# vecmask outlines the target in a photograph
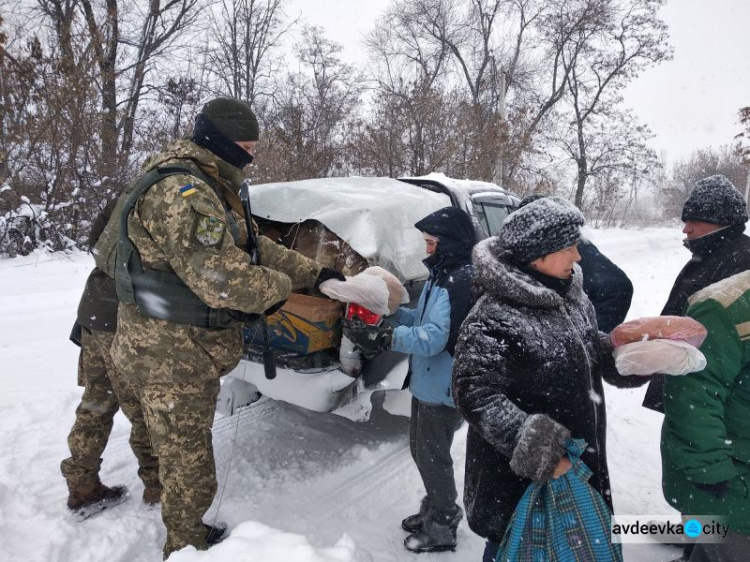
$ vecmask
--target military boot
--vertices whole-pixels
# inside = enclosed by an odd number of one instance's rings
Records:
[[[143,504],[149,507],[155,507],[159,505],[161,501],[161,487],[146,487],[143,492],[142,499]]]
[[[454,515],[437,515],[433,513],[429,513],[423,522],[422,528],[418,531],[410,535],[405,539],[404,544],[407,549],[415,553],[430,552],[454,551],[457,543],[456,534],[458,525],[463,515],[462,509],[458,508]]]
[[[69,495],[67,505],[69,511],[73,519],[77,521],[82,521],[108,508],[113,507],[121,503],[127,499],[127,490],[124,486],[108,487],[104,485],[97,479],[96,481],[75,485],[68,482]]]
[[[228,536],[227,527],[224,523],[218,523],[213,526],[205,524],[203,524],[207,531],[206,538],[206,542],[209,548],[221,542]]]
[[[419,512],[409,516],[402,520],[401,525],[404,530],[410,533],[415,533],[421,530],[425,519],[429,510],[429,499],[426,495],[421,501]]]

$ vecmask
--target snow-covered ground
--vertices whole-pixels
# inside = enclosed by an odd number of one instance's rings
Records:
[[[484,543],[462,521],[456,553],[414,555],[404,549],[400,520],[415,510],[424,490],[408,452],[408,420],[375,408],[371,421],[359,424],[331,415],[314,413],[264,398],[232,418],[216,418],[214,437],[220,491],[205,521],[226,521],[232,532],[229,539],[205,553],[186,548],[169,559],[181,562],[263,562],[476,561],[480,561]],[[35,255],[0,262],[0,356],[2,391],[0,395],[0,561],[9,562],[159,561],[165,533],[158,510],[145,510],[139,502],[142,486],[136,475],[137,464],[128,445],[128,421],[119,413],[101,471],[105,484],[126,484],[132,495],[128,502],[79,524],[65,517],[66,487],[59,471],[59,462],[68,455],[66,439],[81,392],[76,385],[77,348],[67,340],[83,284],[94,262],[88,255]],[[621,514],[674,514],[661,495],[659,447],[661,416],[639,406],[645,389],[623,391],[607,388],[610,463],[616,509]],[[680,227],[666,229],[590,231],[590,238],[629,275],[636,289],[630,318],[659,314],[677,273],[690,255],[681,245]],[[667,546],[625,545],[627,562],[664,562],[676,557],[680,551]],[[466,428],[458,432],[453,451],[458,482],[462,483]]]

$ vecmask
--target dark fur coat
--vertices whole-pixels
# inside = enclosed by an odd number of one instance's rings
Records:
[[[499,542],[518,501],[531,481],[547,481],[564,452],[563,444],[568,436],[585,439],[589,446],[581,457],[593,472],[590,482],[612,506],[606,455],[606,417],[602,377],[622,388],[645,383],[644,378],[622,377],[616,373],[611,350],[603,341],[597,328],[594,309],[582,289],[581,273],[578,266],[569,290],[561,296],[509,262],[498,238],[490,238],[479,243],[474,251],[475,284],[480,297],[462,326],[455,354],[452,387],[456,406],[469,425],[466,458],[464,502],[470,527],[479,535]]]

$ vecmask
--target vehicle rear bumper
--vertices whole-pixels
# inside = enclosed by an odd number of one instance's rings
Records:
[[[362,383],[337,369],[318,372],[300,372],[278,367],[276,378],[271,380],[265,378],[263,364],[244,359],[227,375],[255,385],[260,393],[273,399],[280,400],[317,412],[329,412],[354,399],[362,388]]]

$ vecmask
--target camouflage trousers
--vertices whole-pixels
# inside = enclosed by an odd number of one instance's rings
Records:
[[[146,384],[140,388],[139,395],[155,453],[159,459],[159,476],[162,488],[162,518],[167,530],[167,539],[163,550],[165,559],[173,552],[190,544],[199,550],[206,550],[206,529],[202,522],[202,517],[212,504],[217,488],[212,439],[212,428],[220,381],[216,379],[207,382]]]
[[[78,384],[84,388],[81,401],[76,410],[76,419],[68,437],[68,444],[71,456],[62,461],[61,470],[69,485],[74,487],[98,482],[102,455],[112,430],[114,416],[120,408],[131,423],[130,445],[139,463],[138,474],[146,487],[158,487],[158,460],[152,453],[150,441],[143,414],[136,393],[116,370],[110,356],[110,349],[115,333],[89,330],[83,327],[78,373]]]

